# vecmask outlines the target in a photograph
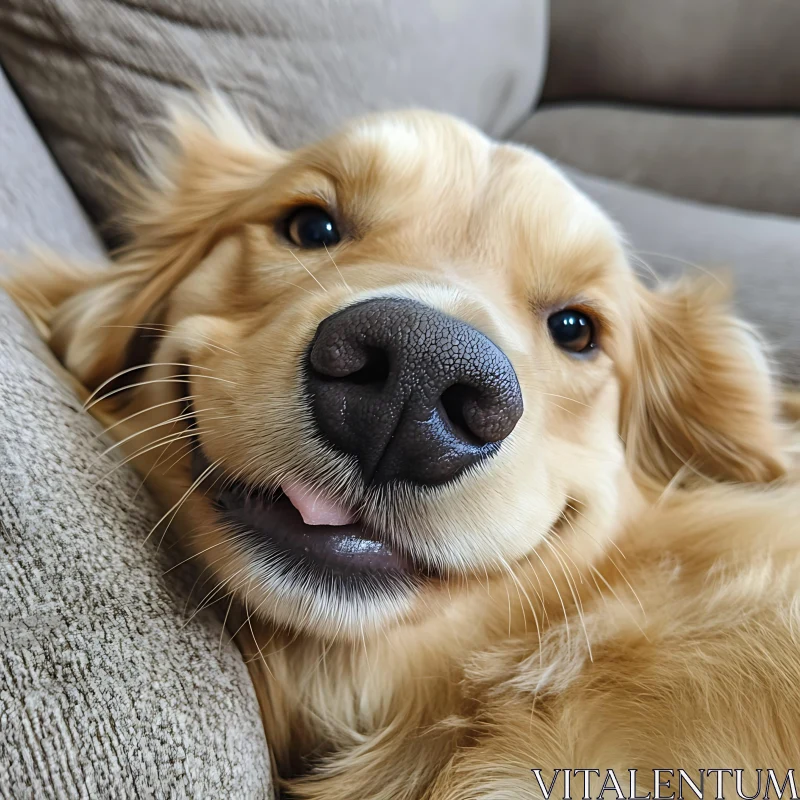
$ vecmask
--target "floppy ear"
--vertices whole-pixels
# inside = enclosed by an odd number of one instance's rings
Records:
[[[235,224],[247,199],[255,195],[282,159],[282,151],[249,130],[220,99],[213,97],[174,109],[166,129],[166,140],[143,149],[143,176],[129,170],[120,189],[124,203],[123,218],[130,240],[111,269],[90,271],[79,280],[73,279],[71,296],[61,297],[49,317],[50,345],[69,370],[92,390],[119,371],[144,362],[152,349],[167,298],[172,289],[197,266],[228,227]],[[144,326],[151,329],[147,336],[138,336]],[[25,284],[25,275],[16,283]]]
[[[709,281],[684,282],[658,293],[639,288],[634,322],[633,367],[624,391],[622,433],[631,466],[659,482],[669,482],[683,469],[682,477],[702,476],[719,481],[767,482],[785,473],[781,456],[772,377],[763,349],[755,332],[729,312],[727,291],[723,285]]]

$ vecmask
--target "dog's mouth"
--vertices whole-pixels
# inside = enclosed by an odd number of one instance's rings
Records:
[[[228,475],[221,468],[213,469],[198,438],[192,457],[192,478],[200,483],[198,493],[206,495],[222,521],[251,552],[264,553],[272,562],[280,562],[282,567],[293,565],[306,567],[319,576],[337,574],[344,577],[391,575],[395,578],[421,576],[422,570],[408,557],[367,526],[357,513],[343,507],[321,491],[299,483],[288,483],[279,487],[262,487]]]

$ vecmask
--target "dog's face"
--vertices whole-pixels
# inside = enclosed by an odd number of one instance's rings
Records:
[[[770,421],[769,381],[750,335],[704,290],[654,294],[639,286],[613,224],[548,161],[525,149],[495,144],[465,124],[429,112],[380,115],[357,122],[321,144],[288,154],[250,135],[218,109],[205,120],[179,119],[176,152],[138,199],[131,253],[121,270],[69,301],[54,326],[54,345],[72,371],[94,388],[126,367],[137,385],[123,393],[141,436],[139,461],[159,497],[179,508],[188,543],[243,600],[250,611],[325,636],[359,636],[379,626],[432,613],[462,588],[537,558],[544,547],[599,548],[619,524],[631,473],[665,484],[684,466],[713,478],[763,480],[779,474]]]

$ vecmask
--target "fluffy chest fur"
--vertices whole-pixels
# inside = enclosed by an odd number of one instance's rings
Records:
[[[712,489],[673,496],[635,518],[613,552],[589,565],[565,548],[537,570],[519,570],[513,579],[491,582],[455,606],[445,619],[393,632],[358,649],[285,635],[257,626],[254,641],[244,636],[277,760],[307,774],[287,783],[296,797],[452,798],[536,796],[533,768],[551,777],[557,769],[641,770],[640,789],[653,792],[653,769],[710,768],[729,763],[745,771],[745,788],[753,793],[756,770],[771,768],[784,775],[799,757],[794,710],[800,702],[800,644],[797,639],[800,544],[797,489],[790,487],[765,493]]]

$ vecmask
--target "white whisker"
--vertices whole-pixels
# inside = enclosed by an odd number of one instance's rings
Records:
[[[174,512],[176,515],[183,503],[208,474],[209,474],[220,464],[220,459],[207,466],[199,476],[192,483],[180,499],[166,512],[162,516],[151,529],[145,538],[143,543],[147,541],[152,534],[167,517]],[[170,521],[174,518],[174,514]]]
[[[593,662],[593,656],[583,611],[583,606],[577,586],[567,564],[561,558],[552,543],[546,539],[543,541],[553,554],[559,564],[566,579],[569,590],[572,596],[579,619],[583,630],[589,656],[589,660]]]
[[[105,328],[132,329],[164,334],[175,328],[175,325],[170,325],[155,323],[149,323],[145,325],[104,325],[98,327]],[[230,349],[224,347],[212,341],[202,333],[200,337],[196,337],[187,338],[184,333],[180,338],[185,338],[189,341],[209,347],[234,356],[238,356],[238,353]],[[145,338],[162,338],[160,337],[142,337]]]
[[[326,253],[336,269],[339,276],[346,289],[349,291],[352,291],[351,287],[347,283],[347,282],[344,278],[338,265],[333,258],[327,246],[327,244],[323,243]]]
[[[89,410],[94,406],[112,396],[124,391],[143,386],[161,383],[164,384],[172,383],[177,384],[191,384],[193,379],[201,379],[213,380],[228,384],[235,385],[236,382],[210,375],[193,375],[188,378],[159,378],[146,381],[132,383],[114,390],[100,397],[95,399],[88,405],[84,406],[85,410]]]
[[[182,419],[190,419],[185,410],[179,414],[166,420],[136,431],[122,439],[107,447],[96,459],[89,467],[93,466],[114,450],[124,445],[131,440],[137,437],[163,426],[170,424],[174,425]],[[219,410],[213,408],[204,410],[206,411]]]
[[[291,254],[300,265],[319,286],[326,294],[328,291],[312,272],[308,269],[294,252],[291,249],[287,248],[287,252],[291,253]]]
[[[204,367],[196,367],[190,364],[178,362],[151,362],[149,363],[135,365],[122,370],[116,373],[101,383],[89,396],[84,403],[84,408],[88,409],[93,405],[92,401],[102,389],[116,379],[124,375],[137,370],[141,370],[156,366],[163,366],[182,367],[200,369],[209,369]]]
[[[140,415],[159,408],[179,402],[189,401],[196,399],[196,395],[191,395],[184,397],[179,397],[151,406],[147,407],[118,420],[94,436],[93,441],[108,433],[118,426]]]

